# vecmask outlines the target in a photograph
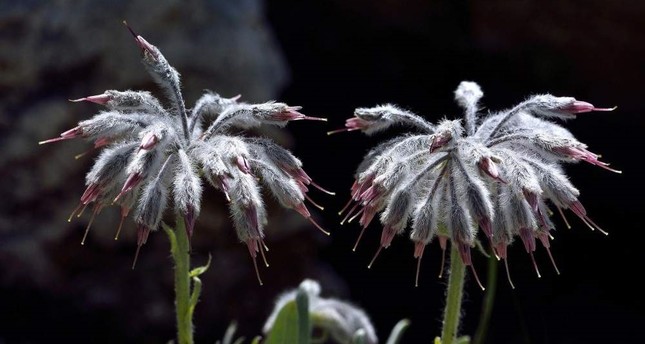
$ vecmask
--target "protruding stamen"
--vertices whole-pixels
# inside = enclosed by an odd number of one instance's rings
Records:
[[[500,261],[501,259],[500,255],[499,255],[495,246],[493,242],[492,241],[488,241],[490,242],[491,250],[493,254],[497,261]]]
[[[81,245],[84,245],[88,234],[91,227],[95,218],[95,217],[98,213],[100,209],[101,208],[97,205],[91,216],[85,231],[81,242]]]
[[[599,226],[587,216],[585,215],[584,219],[582,220],[589,226],[593,229],[594,228],[601,232],[602,234],[607,235],[609,234]]]
[[[121,219],[119,224],[115,235],[114,240],[118,240],[120,233],[122,229],[123,224],[126,216],[121,216]]]
[[[354,211],[360,204],[361,203],[356,203],[349,211],[340,223],[341,225],[351,216]]]
[[[259,270],[257,264],[256,256],[253,256],[252,258],[254,267],[256,274],[256,276],[260,286],[264,285],[263,284],[262,279],[261,281]]]
[[[300,119],[305,120],[323,121],[326,122],[329,120],[327,118],[313,117],[309,116],[305,116]]]
[[[538,278],[541,278],[541,275],[539,271],[538,266],[535,259],[533,252],[529,252],[535,270]]]
[[[67,222],[71,222],[72,219],[76,213],[83,205],[82,201],[81,203],[80,201],[79,204],[72,212],[67,220]]]
[[[261,243],[263,247],[266,252],[269,252],[269,248],[268,247],[262,239],[261,242]]]
[[[327,135],[331,135],[344,132],[349,132],[361,129],[359,128],[343,128],[339,129],[330,131],[327,132]]]
[[[323,228],[315,221],[314,221],[312,217],[308,217],[307,219],[316,227],[322,232],[327,235],[329,236],[330,234],[331,233],[327,231]]]
[[[363,227],[356,241],[354,247],[353,245],[352,251],[355,252],[360,241],[367,227],[365,227],[367,226]]]
[[[327,194],[334,196],[335,194],[335,192],[330,191],[323,188],[319,185],[312,181],[310,181],[310,184],[320,191]]]
[[[258,244],[258,240],[256,239],[249,239],[246,243],[251,257],[252,257],[254,267],[256,274],[256,276],[260,285],[263,285],[262,281],[260,277],[259,270],[257,264],[257,259]]]
[[[78,214],[75,216],[78,218],[80,218],[84,212],[88,205],[89,204],[84,204],[82,208]]]
[[[383,246],[379,246],[379,247],[376,252],[369,264],[368,267],[368,269],[371,269],[372,266],[378,256],[383,248],[384,248]]]
[[[342,214],[351,204],[354,200],[350,197],[350,198],[346,204],[338,213],[339,216],[342,215]]]
[[[512,281],[510,274],[508,263],[508,258],[505,258],[504,261],[507,278],[509,283],[513,290],[515,287]]]
[[[438,277],[439,278],[441,279],[443,276],[444,268],[445,264],[446,250],[444,246],[441,247],[442,251],[441,261],[440,270]]]
[[[65,140],[71,139],[82,136],[82,130],[80,126],[78,126],[60,134],[60,137],[58,137],[42,141],[41,140],[38,144],[40,145]]]
[[[564,221],[567,228],[570,229],[572,228],[567,219],[564,213],[560,207],[558,206],[556,206],[563,220]]]
[[[317,208],[322,211],[324,210],[324,207],[318,204],[314,201],[306,194],[305,193],[305,198],[313,205]]]
[[[415,281],[415,287],[418,287],[419,276],[420,268],[422,257],[423,256],[426,245],[424,242],[415,242],[415,244],[414,257],[417,258],[417,265]]]
[[[474,276],[477,283],[483,292],[484,290],[485,292],[485,288],[480,281],[474,266],[475,265],[471,263],[470,266],[472,272]]]
[[[133,29],[129,26],[126,20],[123,20],[122,22],[126,27],[135,39],[138,37],[138,34],[135,33]]]
[[[261,246],[259,250],[261,255],[261,256],[266,267],[269,267],[269,264],[266,257],[263,248],[262,250],[263,246],[265,249],[266,247],[263,242],[262,244],[262,248]]]
[[[558,276],[559,274],[560,276],[560,272],[553,257],[549,247],[545,246],[545,248],[551,261],[554,268]]]
[[[133,263],[131,269],[134,270],[136,266],[138,259],[138,255],[139,257],[140,250],[143,245],[141,244],[142,245],[137,245],[137,247],[133,261]]]
[[[356,218],[359,216],[365,211],[366,207],[363,207],[365,208],[361,208],[355,215],[350,218],[349,219],[347,222],[350,223]]]
[[[415,287],[418,287],[419,283],[419,276],[420,268],[422,257],[422,255],[420,255],[417,259],[416,277],[415,278]]]
[[[88,154],[94,150],[94,148],[87,150],[84,152],[78,154],[74,156],[74,159],[77,160]]]

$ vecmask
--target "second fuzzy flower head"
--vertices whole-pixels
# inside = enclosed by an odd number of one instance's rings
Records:
[[[184,218],[188,236],[192,235],[195,221],[201,209],[202,175],[215,188],[223,192],[229,203],[231,217],[239,239],[247,244],[254,263],[258,252],[264,257],[263,227],[267,221],[260,184],[264,184],[284,207],[293,208],[317,226],[304,203],[309,185],[319,188],[303,170],[301,161],[284,148],[267,139],[238,135],[239,130],[257,127],[265,124],[283,126],[294,120],[325,120],[306,116],[299,112],[299,108],[276,102],[249,104],[238,102],[238,97],[224,98],[214,93],[205,93],[191,109],[187,110],[181,93],[179,75],[157,48],[132,31],[136,42],[142,52],[144,66],[166,93],[170,106],[165,108],[149,91],[107,91],[103,94],[77,99],[105,105],[107,109],[53,139],[41,142],[45,143],[81,137],[103,150],[86,177],[86,189],[80,199],[80,204],[73,214],[93,203],[93,217],[104,207],[116,203],[121,206],[123,219],[134,207],[138,236],[137,244],[139,248],[146,242],[149,232],[157,229],[171,197],[174,210]]]
[[[455,99],[464,110],[463,120],[443,120],[435,125],[412,113],[390,105],[356,109],[354,116],[346,121],[345,128],[333,132],[360,130],[369,135],[397,124],[413,127],[419,133],[400,136],[379,145],[367,154],[357,170],[351,192],[352,198],[343,211],[349,209],[343,221],[358,218],[364,230],[378,212],[383,226],[380,248],[387,248],[396,234],[401,234],[412,220],[410,237],[415,244],[414,255],[420,262],[425,246],[435,238],[439,239],[441,248],[445,250],[448,238],[456,246],[464,263],[472,267],[470,249],[475,244],[478,228],[487,236],[497,257],[506,261],[507,247],[516,237],[520,238],[534,262],[533,253],[536,249],[536,238],[545,247],[552,261],[549,242],[554,225],[549,217],[552,209],[569,209],[590,227],[602,231],[588,216],[578,199],[579,193],[563,172],[562,163],[584,161],[615,172],[602,162],[567,130],[549,119],[573,119],[580,113],[595,111],[610,111],[570,97],[558,97],[547,94],[535,96],[510,109],[480,117],[477,105],[483,94],[479,86],[472,82],[462,82],[455,92]]]

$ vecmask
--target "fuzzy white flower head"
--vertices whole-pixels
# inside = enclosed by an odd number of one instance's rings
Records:
[[[295,209],[324,232],[313,220],[303,201],[311,199],[306,194],[310,185],[329,193],[315,184],[302,168],[302,162],[288,151],[270,140],[236,135],[240,128],[256,127],[265,124],[283,126],[293,120],[326,120],[307,116],[297,111],[301,108],[271,101],[259,104],[238,103],[239,97],[226,98],[209,91],[201,97],[191,111],[187,111],[180,88],[179,75],[157,48],[130,30],[142,52],[144,66],[166,93],[170,106],[164,107],[157,98],[145,91],[121,91],[109,90],[99,95],[85,97],[73,101],[87,101],[103,105],[108,108],[90,119],[79,122],[78,126],[62,133],[59,137],[41,142],[47,143],[80,137],[94,143],[94,147],[103,149],[86,178],[87,188],[81,197],[79,206],[71,216],[93,203],[93,218],[106,206],[116,203],[121,206],[122,224],[132,208],[136,207],[134,216],[138,229],[138,250],[146,242],[149,232],[158,229],[170,196],[175,211],[184,217],[188,235],[192,236],[195,221],[200,212],[203,187],[201,175],[214,187],[223,192],[229,202],[231,214],[239,239],[247,244],[257,271],[256,256],[265,250],[263,228],[267,220],[259,185],[264,184],[273,193],[283,206]]]
[[[263,328],[263,333],[269,333],[273,327],[280,311],[286,304],[295,300],[299,289],[303,291],[307,294],[309,309],[309,313],[313,326],[328,332],[337,343],[346,344],[350,344],[356,332],[360,330],[364,331],[366,343],[373,344],[378,343],[378,339],[374,328],[367,314],[361,309],[347,302],[338,300],[331,298],[324,298],[320,296],[321,290],[320,284],[314,280],[307,279],[300,283],[299,288],[286,292],[279,296],[272,312],[268,318]]]
[[[544,118],[570,119],[583,112],[614,110],[595,106],[569,97],[556,97],[548,94],[534,96],[508,110],[479,117],[478,102],[484,94],[475,82],[462,82],[455,92],[455,99],[465,112],[463,120],[441,120],[437,126],[412,113],[389,104],[370,108],[358,108],[342,129],[330,133],[360,130],[368,135],[397,124],[413,127],[418,133],[400,136],[379,145],[367,154],[357,170],[350,200],[340,213],[347,212],[341,223],[358,218],[363,230],[356,241],[357,246],[365,229],[378,212],[384,227],[379,248],[370,265],[382,249],[388,247],[396,234],[402,234],[411,221],[410,237],[415,243],[414,257],[418,258],[417,275],[425,246],[437,237],[444,252],[449,239],[456,245],[465,264],[471,266],[473,272],[470,250],[475,244],[478,228],[485,233],[497,258],[507,260],[507,246],[518,236],[533,259],[537,239],[542,243],[557,270],[549,249],[550,231],[555,228],[549,218],[550,208],[569,209],[593,229],[603,230],[590,220],[578,199],[579,192],[569,181],[561,167],[563,162],[585,161],[614,172],[582,143],[576,140],[568,130]]]

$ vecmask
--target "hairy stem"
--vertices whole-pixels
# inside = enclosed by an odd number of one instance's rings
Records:
[[[495,297],[497,280],[498,262],[493,253],[489,255],[488,262],[488,272],[486,289],[486,293],[482,307],[479,323],[472,344],[483,344],[485,341],[487,330],[489,325]]]
[[[189,240],[185,228],[183,217],[178,215],[176,218],[176,227],[174,230],[164,224],[164,229],[168,235],[171,245],[171,253],[175,266],[174,276],[177,331],[177,338],[178,344],[193,344],[193,333],[191,305],[190,284],[190,269]]]
[[[446,303],[445,307],[441,340],[441,344],[453,344],[456,340],[461,314],[461,305],[462,301],[465,272],[465,266],[460,257],[457,248],[451,243],[451,253],[449,279],[447,289]]]

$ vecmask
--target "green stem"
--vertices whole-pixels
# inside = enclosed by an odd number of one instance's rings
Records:
[[[450,269],[447,290],[446,302],[441,339],[441,344],[453,344],[456,339],[460,320],[465,272],[465,266],[461,259],[458,251],[454,245],[451,245]]]
[[[171,252],[175,265],[174,277],[175,287],[175,297],[178,344],[193,344],[193,333],[191,303],[190,282],[190,266],[189,243],[182,215],[176,216],[176,228],[173,230],[164,224],[164,228],[169,237],[171,245]]]
[[[479,324],[472,344],[483,344],[485,340],[493,308],[496,290],[498,266],[498,262],[493,253],[491,254],[488,260],[488,275],[487,280],[486,293],[481,312]]]

